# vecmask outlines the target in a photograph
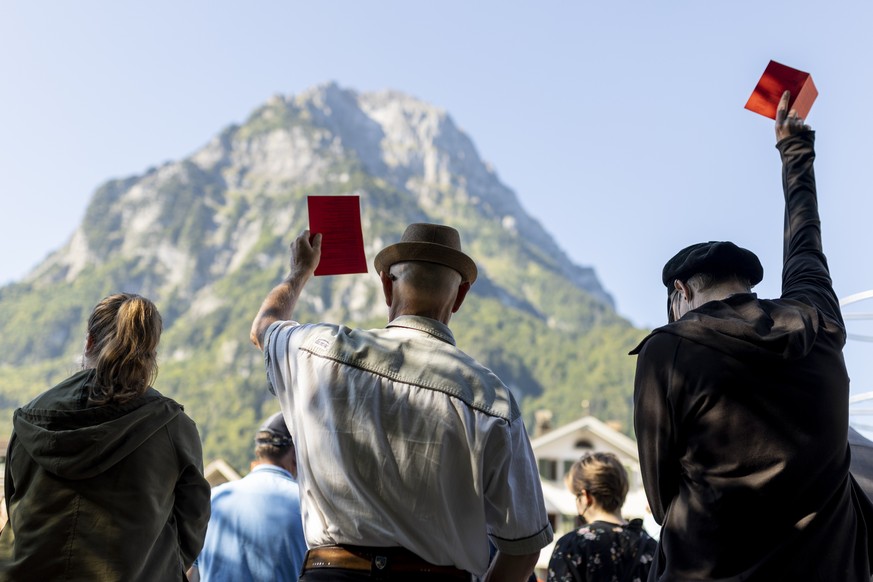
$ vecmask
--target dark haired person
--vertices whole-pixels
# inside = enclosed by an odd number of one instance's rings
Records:
[[[10,521],[0,535],[0,580],[71,580],[113,582],[181,580],[202,546],[209,514],[209,486],[203,476],[201,446],[197,429],[180,405],[150,387],[157,373],[157,348],[162,329],[161,316],[152,302],[138,295],[118,294],[102,299],[89,317],[83,369],[15,411],[5,473],[5,491]]]
[[[590,453],[574,463],[567,475],[567,487],[576,497],[577,510],[583,525],[560,538],[555,545],[549,565],[548,582],[602,582],[646,580],[658,544],[642,529],[642,520],[637,519],[627,522],[620,513],[629,489],[627,473],[619,459],[612,453]]]
[[[518,407],[510,391],[493,373],[458,348],[448,325],[476,278],[477,266],[461,249],[459,232],[447,226],[421,223],[408,226],[400,242],[384,248],[375,258],[389,317],[387,328],[363,330],[327,323],[301,324],[290,320],[299,296],[320,261],[321,237],[305,231],[291,244],[291,274],[269,293],[252,325],[251,340],[265,352],[268,373],[297,446],[305,531],[309,549],[301,581],[329,580],[470,581],[473,574],[490,580],[526,582],[542,549],[554,537],[545,509],[537,467]],[[498,550],[489,567],[489,538]]]
[[[242,479],[217,486],[212,493],[212,512],[203,549],[189,575],[191,582],[293,582],[298,579],[307,548],[304,539],[298,486],[296,482],[297,464],[294,444],[281,412],[277,412],[267,419],[258,430],[255,439],[255,460],[249,473]]]
[[[645,488],[654,516],[664,526],[650,580],[789,581],[870,582],[871,505],[850,475],[850,455],[847,441],[849,379],[841,352],[847,336],[822,247],[814,173],[814,134],[788,106],[790,95],[786,92],[779,104],[776,121],[777,148],[782,156],[785,209],[782,297],[772,300],[759,299],[750,289],[764,276],[756,255],[729,242],[700,243],[683,249],[665,265],[662,279],[668,290],[669,324],[656,330],[639,345],[635,387],[635,424]]]

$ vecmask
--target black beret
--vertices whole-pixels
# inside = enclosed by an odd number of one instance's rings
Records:
[[[683,249],[667,262],[662,271],[662,281],[669,290],[673,289],[675,279],[685,281],[692,276],[699,273],[703,273],[716,276],[723,275],[737,275],[749,280],[750,285],[755,285],[763,279],[763,268],[758,258],[752,251],[739,247],[730,241],[711,241],[692,245]]]

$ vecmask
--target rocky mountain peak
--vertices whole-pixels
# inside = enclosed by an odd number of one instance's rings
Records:
[[[162,294],[180,290],[189,297],[230,269],[238,268],[256,245],[267,222],[273,234],[285,236],[305,209],[291,206],[279,213],[269,211],[292,193],[364,192],[351,183],[353,176],[365,176],[366,183],[381,184],[408,200],[408,213],[386,232],[399,234],[405,220],[461,221],[471,236],[477,236],[475,224],[490,223],[542,261],[547,269],[558,273],[608,305],[613,304],[591,269],[574,265],[546,231],[521,206],[514,192],[501,182],[490,166],[482,160],[471,139],[444,110],[398,91],[362,93],[329,82],[295,95],[274,95],[252,113],[243,125],[230,125],[190,157],[123,180],[112,180],[97,190],[83,222],[68,244],[30,274],[30,281],[72,280],[115,253],[139,259],[144,268],[152,268],[154,289]],[[502,259],[482,254],[483,271],[488,275],[490,265]],[[378,232],[373,232],[373,244],[384,244]]]

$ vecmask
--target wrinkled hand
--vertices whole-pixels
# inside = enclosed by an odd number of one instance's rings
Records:
[[[312,275],[320,262],[322,235],[319,233],[311,236],[309,230],[304,230],[291,244],[290,249],[291,253],[290,262],[290,269],[292,274],[301,274]]]
[[[777,142],[786,137],[811,129],[809,125],[804,124],[804,120],[798,116],[796,110],[792,109],[789,112],[788,107],[790,99],[790,91],[786,90],[783,94],[777,108],[775,129]]]

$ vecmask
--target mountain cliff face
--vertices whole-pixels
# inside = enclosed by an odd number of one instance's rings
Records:
[[[580,401],[586,400],[592,412],[629,422],[632,361],[624,355],[641,334],[614,312],[612,301],[591,269],[575,265],[480,157],[470,139],[444,111],[398,92],[359,93],[328,84],[295,96],[276,96],[252,113],[245,123],[228,127],[195,154],[130,178],[108,181],[94,193],[83,221],[66,245],[50,256],[22,281],[0,289],[0,405],[6,413],[72,371],[81,352],[86,318],[94,304],[106,294],[122,290],[140,293],[155,300],[164,316],[160,374],[155,387],[181,401],[200,426],[207,458],[220,454],[244,464],[255,422],[276,408],[267,392],[260,354],[248,342],[248,327],[265,294],[286,272],[288,243],[307,226],[306,195],[360,195],[369,274],[318,278],[308,285],[296,314],[297,319],[339,321],[362,326],[383,326],[386,311],[371,260],[382,247],[396,241],[410,222],[450,223],[460,230],[464,249],[479,263],[480,277],[453,325],[460,346],[489,365],[514,389],[530,419],[535,406],[554,407],[558,423],[581,415]]]

